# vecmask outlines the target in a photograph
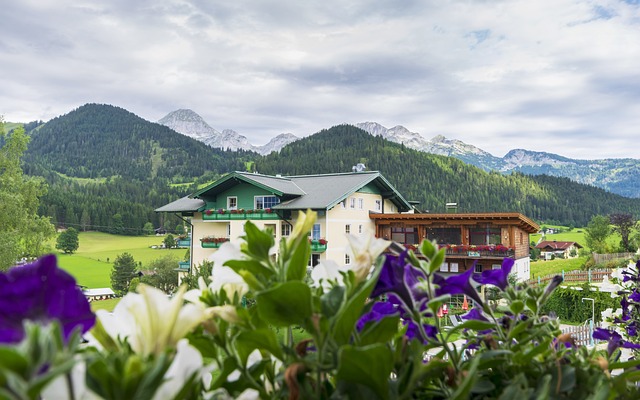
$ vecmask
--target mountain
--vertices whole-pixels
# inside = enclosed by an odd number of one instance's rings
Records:
[[[364,122],[355,125],[373,135],[379,135],[388,140],[419,151],[458,158],[466,163],[476,166],[487,171],[496,171],[506,174],[517,172],[532,175],[548,175],[568,178],[576,182],[595,186],[623,196],[636,198],[640,198],[640,160],[632,159],[576,160],[545,152],[537,152],[520,149],[513,149],[503,157],[496,157],[485,151],[476,147],[457,140],[450,140],[440,135],[428,140],[423,137],[418,133],[411,132],[403,126],[396,126],[392,128],[387,128],[375,122]]]
[[[31,141],[24,161],[29,164],[41,164],[47,168],[67,176],[83,178],[105,178],[120,176],[132,179],[146,180],[155,177],[170,179],[180,176],[188,181],[211,172],[220,173],[245,168],[242,158],[244,154],[213,149],[198,141],[179,134],[165,126],[147,121],[124,109],[109,105],[87,104],[67,114],[53,119],[31,133]]]
[[[299,139],[291,133],[281,134],[271,139],[267,144],[260,146],[256,146],[251,144],[246,137],[230,129],[226,129],[221,132],[217,131],[205,122],[202,117],[193,111],[188,109],[181,109],[171,112],[157,122],[166,126],[184,135],[202,142],[212,147],[216,148],[232,150],[244,150],[256,152],[263,155],[279,150],[286,145]]]
[[[531,176],[518,173],[503,175],[495,171],[488,172],[452,157],[441,156],[412,149],[405,145],[394,143],[385,139],[380,135],[374,136],[354,126],[340,125],[301,139],[285,147],[278,153],[274,153],[256,160],[255,167],[258,172],[269,174],[298,175],[317,173],[349,172],[356,163],[363,163],[371,170],[378,170],[409,200],[419,201],[419,209],[434,212],[445,212],[445,203],[458,202],[460,212],[520,212],[539,221],[558,222],[566,225],[585,226],[594,214],[629,213],[640,217],[640,200],[623,197],[592,186],[573,182],[566,178],[546,176]]]

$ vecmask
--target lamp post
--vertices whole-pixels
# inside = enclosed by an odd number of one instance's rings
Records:
[[[590,343],[592,347],[594,345],[593,332],[594,323],[595,311],[595,300],[592,298],[582,298],[582,302],[586,301],[584,300],[591,301],[592,303],[592,316],[590,324]]]

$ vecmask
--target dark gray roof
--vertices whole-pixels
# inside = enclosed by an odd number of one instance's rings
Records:
[[[275,189],[275,190],[284,194],[304,196],[302,195],[308,194],[302,189],[289,177],[273,176],[249,173],[238,172],[237,174],[242,176],[246,179],[265,186]]]
[[[157,212],[195,212],[206,204],[204,200],[198,199],[193,199],[188,197],[184,197],[165,205],[155,210]]]
[[[345,173],[299,176],[293,176],[289,177],[292,181],[306,193],[305,195],[282,203],[273,208],[278,209],[326,209],[332,207],[370,183],[373,182],[380,188],[382,192],[395,192],[396,196],[392,199],[399,205],[399,209],[411,209],[411,206],[402,197],[386,180],[378,171],[371,171],[369,172]]]

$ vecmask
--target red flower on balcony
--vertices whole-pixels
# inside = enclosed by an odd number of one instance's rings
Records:
[[[210,215],[214,212],[210,209],[206,209],[208,210],[205,210],[205,214],[208,215]]]
[[[273,212],[271,208],[267,208],[263,210],[267,213],[271,213]]]
[[[323,245],[327,245],[327,243],[328,243],[326,239],[322,238],[318,240],[318,244]]]
[[[224,237],[217,237],[207,236],[209,237],[204,237],[199,240],[203,243],[223,243],[228,241],[231,239]]]

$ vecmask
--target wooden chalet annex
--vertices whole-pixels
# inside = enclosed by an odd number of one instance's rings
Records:
[[[491,269],[500,268],[503,258],[515,258],[514,272],[519,279],[530,279],[529,234],[535,233],[540,229],[537,224],[520,213],[457,213],[435,214],[424,213],[404,214],[379,214],[373,213],[369,216],[376,223],[376,235],[381,238],[392,240],[411,248],[417,248],[422,239],[435,240],[439,246],[446,248],[446,263],[441,267],[441,272],[454,274],[463,272],[472,267],[478,272]]]

